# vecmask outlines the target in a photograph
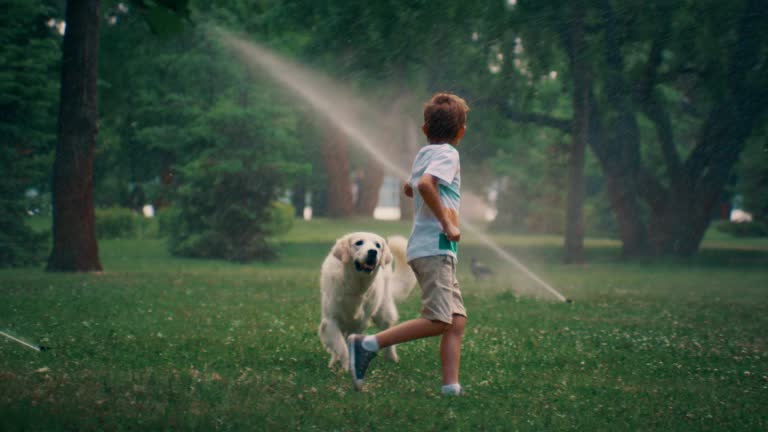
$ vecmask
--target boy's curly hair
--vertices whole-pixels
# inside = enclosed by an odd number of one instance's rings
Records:
[[[458,134],[460,129],[465,125],[467,114],[469,108],[465,100],[460,97],[450,93],[439,92],[433,95],[429,101],[425,104],[424,111],[424,123],[426,127],[426,134],[430,143],[445,142],[449,142],[454,140]]]

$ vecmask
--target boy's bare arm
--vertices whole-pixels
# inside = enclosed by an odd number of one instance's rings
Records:
[[[439,197],[438,185],[438,179],[430,174],[424,174],[419,180],[417,188],[427,206],[431,209],[441,224],[444,232],[449,241],[460,241],[460,231],[456,222],[452,221],[449,209],[444,209]]]
[[[404,186],[404,193],[407,197],[412,198],[413,198],[413,189],[410,183],[405,183]]]

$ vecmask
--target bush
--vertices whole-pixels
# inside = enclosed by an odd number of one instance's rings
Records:
[[[294,206],[290,204],[278,201],[273,203],[270,209],[270,218],[268,230],[270,232],[274,235],[281,235],[287,233],[292,229],[294,224],[296,211]]]
[[[31,266],[39,264],[44,260],[46,251],[45,252],[46,241],[50,235],[48,231],[40,233],[33,230],[27,226],[23,218],[0,209],[0,221],[4,221],[2,230],[0,230],[0,268],[9,267],[16,267]]]
[[[56,141],[56,117],[58,100],[57,69],[61,58],[59,37],[50,31],[43,31],[42,22],[55,14],[58,7],[49,2],[13,0],[2,2],[0,17],[0,37],[3,47],[0,56],[0,142],[0,229],[0,267],[28,266],[39,264],[44,260],[49,233],[39,233],[28,226],[30,209],[34,215],[39,209],[27,207],[25,192],[32,188],[39,189],[49,182],[53,151]]]
[[[174,208],[161,218],[161,231],[169,234],[169,249],[173,255],[202,258],[218,258],[241,262],[272,259],[275,255],[269,237],[288,231],[293,223],[293,208],[286,204],[274,204],[280,188],[291,171],[290,167],[273,164],[266,165],[253,158],[215,160],[211,158],[203,158],[187,165],[179,170],[179,180],[181,185],[175,193]]]
[[[14,188],[16,182],[9,181],[0,184],[0,227],[0,268],[11,267],[20,267],[37,265],[44,261],[46,252],[47,241],[50,237],[50,231],[39,232],[31,228],[27,223],[31,220],[27,207],[27,203]]]
[[[138,231],[137,233],[139,239],[150,238],[154,239],[161,238],[159,227],[159,221],[156,215],[151,218],[145,217],[142,215],[138,215],[137,222]]]
[[[296,124],[293,112],[283,112],[268,98],[253,96],[246,105],[232,100],[220,100],[195,121],[197,135],[189,143],[184,159],[175,168],[174,184],[176,188],[169,197],[174,208],[167,223],[169,248],[172,254],[191,257],[218,258],[240,262],[271,259],[275,254],[270,238],[280,232],[290,228],[291,220],[283,216],[283,208],[275,209],[273,203],[291,184],[300,173],[309,171],[309,165],[295,161],[303,159],[302,149],[295,137]]]
[[[110,207],[106,208],[98,208],[95,210],[96,232],[98,239],[136,238],[137,236],[141,216],[129,209],[121,207]]]
[[[715,228],[719,231],[736,237],[768,237],[768,224],[760,222],[748,222],[734,223],[726,221],[722,221],[715,224]]]
[[[157,230],[157,236],[161,238],[167,238],[171,235],[173,222],[180,216],[177,208],[171,207],[163,207],[162,209],[156,210],[154,219],[156,220]]]
[[[120,208],[120,206],[128,206],[130,202],[131,191],[127,182],[123,179],[118,177],[114,175],[105,175],[103,179],[96,179],[94,186],[94,198],[96,206],[106,208]]]

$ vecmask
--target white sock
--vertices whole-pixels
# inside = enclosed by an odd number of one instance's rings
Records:
[[[362,347],[368,351],[375,352],[376,352],[380,349],[379,346],[378,342],[375,337],[376,336],[370,336],[370,335],[364,337],[362,343]]]
[[[456,383],[452,384],[442,385],[442,394],[447,395],[459,395],[461,392],[462,387],[459,383]]]

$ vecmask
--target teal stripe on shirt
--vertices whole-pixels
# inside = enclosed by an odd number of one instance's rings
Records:
[[[440,184],[439,187],[440,193],[443,194],[449,198],[456,200],[460,200],[460,194],[456,191],[448,186]]]

